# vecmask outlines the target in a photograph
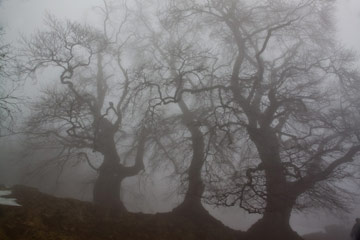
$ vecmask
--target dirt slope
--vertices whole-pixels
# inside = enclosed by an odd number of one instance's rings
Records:
[[[11,196],[16,198],[23,207],[13,207],[0,205],[0,240],[7,240],[104,240],[141,240],[193,240],[206,239],[211,240],[244,239],[242,233],[236,232],[217,223],[197,220],[193,218],[189,218],[169,213],[152,215],[128,213],[115,218],[104,217],[103,212],[89,203],[71,199],[63,199],[50,196],[42,193],[32,188],[21,186],[15,186],[12,190],[13,192]]]

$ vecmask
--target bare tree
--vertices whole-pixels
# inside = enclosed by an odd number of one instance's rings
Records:
[[[249,229],[249,236],[256,240],[265,236],[277,239],[300,239],[290,228],[289,221],[292,209],[301,210],[307,207],[344,208],[347,204],[343,196],[339,196],[340,180],[350,176],[349,167],[360,151],[359,130],[354,113],[354,105],[348,101],[341,90],[348,85],[358,81],[358,73],[352,70],[354,59],[351,54],[338,47],[333,38],[331,16],[332,2],[306,1],[268,1],[260,2],[219,0],[193,3],[192,1],[173,1],[170,12],[175,21],[183,20],[188,24],[204,24],[210,28],[210,34],[213,38],[205,38],[204,45],[212,42],[221,46],[215,50],[219,57],[217,74],[222,109],[219,114],[229,113],[220,126],[226,125],[229,132],[241,128],[246,130],[249,140],[250,155],[247,167],[240,173],[234,175],[233,181],[239,181],[234,188],[228,188],[218,195],[220,203],[226,205],[238,205],[252,213],[262,213],[263,217]]]
[[[156,164],[160,159],[160,163],[166,160],[172,163],[175,175],[182,175],[180,182],[184,184],[184,201],[172,211],[172,212],[203,218],[212,219],[201,203],[205,190],[204,178],[207,173],[208,160],[215,157],[214,150],[211,156],[209,149],[213,149],[214,137],[212,133],[213,125],[214,104],[216,92],[212,82],[212,74],[214,70],[211,66],[217,60],[206,48],[196,43],[198,38],[193,30],[183,25],[168,25],[166,16],[155,18],[146,18],[145,14],[140,13],[139,17],[146,32],[145,37],[148,41],[144,48],[143,55],[145,71],[144,85],[153,89],[154,93],[149,105],[154,112],[166,105],[165,110],[173,121],[166,121],[171,130],[155,139],[156,155],[151,161]]]
[[[103,29],[99,30],[89,26],[68,21],[62,22],[49,15],[47,19],[48,30],[39,32],[30,39],[24,41],[23,55],[27,60],[23,71],[33,75],[41,69],[50,69],[56,73],[60,84],[49,88],[44,91],[42,97],[33,107],[33,113],[27,124],[27,131],[37,144],[43,146],[61,146],[60,153],[53,158],[45,161],[44,166],[55,163],[62,169],[71,160],[83,160],[99,174],[94,186],[93,195],[95,203],[113,210],[125,210],[120,198],[120,188],[122,180],[127,177],[137,175],[144,167],[143,159],[149,130],[147,122],[146,107],[142,107],[141,103],[145,93],[138,86],[138,74],[123,62],[131,32],[123,33],[129,13],[124,12],[124,17],[117,25],[110,20],[114,13],[111,7],[104,1],[105,6],[100,9],[104,15]],[[99,167],[92,163],[88,155],[89,150],[103,154],[103,160]],[[120,154],[124,154],[125,150],[129,151],[128,155],[133,157],[132,166],[125,158],[120,160]],[[125,149],[119,149],[121,141],[133,142],[131,146]],[[128,140],[126,136],[133,134],[134,140]]]
[[[149,81],[145,83],[158,89],[160,94],[150,103],[153,108],[158,104],[166,104],[175,103],[180,109],[181,114],[180,116],[181,122],[190,134],[192,155],[189,166],[186,171],[187,185],[188,185],[183,202],[175,211],[183,213],[190,213],[194,215],[205,210],[201,204],[201,200],[204,190],[204,185],[201,178],[203,164],[205,160],[205,141],[204,133],[200,130],[201,124],[199,115],[202,111],[199,109],[194,109],[184,100],[183,96],[177,94],[182,91],[191,81],[189,77],[194,74],[199,76],[203,74],[201,67],[196,65],[196,61],[202,61],[202,56],[195,53],[188,55],[195,48],[191,44],[178,42],[172,42],[162,43],[153,38],[153,44],[149,51],[152,55],[150,58],[157,59],[161,59],[149,68],[153,77],[157,81]],[[182,60],[178,57],[184,57]],[[194,85],[199,84],[194,82]],[[183,161],[181,164],[185,164]]]
[[[2,137],[13,133],[14,113],[20,110],[19,105],[19,99],[14,93],[18,86],[18,83],[14,77],[14,75],[12,72],[13,58],[10,54],[10,45],[3,42],[3,37],[4,33],[2,28],[0,26],[0,89],[0,137]]]

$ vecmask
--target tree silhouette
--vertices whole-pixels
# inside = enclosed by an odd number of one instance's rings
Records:
[[[334,38],[331,16],[332,2],[305,1],[283,2],[285,1],[255,2],[225,0],[196,2],[186,1],[174,1],[169,10],[174,22],[183,21],[189,24],[200,24],[209,27],[202,32],[213,37],[205,38],[203,44],[215,46],[212,51],[218,58],[215,84],[220,91],[219,125],[230,133],[241,129],[245,130],[249,141],[238,141],[242,148],[249,147],[246,166],[241,169],[234,169],[234,175],[228,180],[236,184],[219,184],[223,188],[216,193],[217,204],[230,205],[238,204],[250,213],[260,213],[264,216],[248,230],[249,236],[253,239],[268,237],[279,239],[295,239],[300,238],[290,228],[289,221],[292,210],[312,207],[345,208],[348,198],[339,195],[339,182],[346,177],[351,176],[348,168],[360,150],[359,139],[359,129],[357,123],[358,108],[353,100],[348,99],[346,88],[357,84],[359,74],[353,70],[354,58],[352,54],[339,47]]]
[[[47,19],[48,30],[40,31],[28,40],[24,40],[22,54],[27,58],[23,68],[24,73],[33,74],[42,69],[50,69],[56,73],[60,84],[48,88],[44,90],[40,100],[33,107],[33,112],[27,124],[27,132],[37,146],[42,147],[52,146],[59,149],[59,153],[54,157],[42,163],[41,169],[55,163],[61,170],[70,161],[84,161],[98,173],[93,192],[94,202],[110,210],[125,210],[120,198],[120,188],[122,180],[127,177],[137,175],[144,167],[143,160],[147,139],[150,133],[146,107],[142,107],[141,98],[146,95],[139,86],[135,67],[129,67],[123,63],[123,55],[126,51],[131,34],[122,34],[126,23],[127,13],[122,21],[116,25],[109,20],[114,13],[104,1],[105,6],[101,9],[104,14],[104,22],[103,29],[99,30],[89,26],[68,21],[62,22],[49,15]],[[101,164],[98,168],[89,157],[91,151],[100,153],[104,156]],[[121,148],[121,142],[126,142],[128,146],[130,140],[130,146]],[[128,162],[126,157],[133,157],[132,164]],[[120,154],[124,154],[124,159],[120,159]]]

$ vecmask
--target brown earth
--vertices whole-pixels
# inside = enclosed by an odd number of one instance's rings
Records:
[[[164,213],[152,215],[148,214],[129,213],[125,213],[115,218],[105,217],[101,210],[90,203],[72,199],[63,199],[44,194],[33,188],[21,186],[16,186],[11,189],[13,194],[8,197],[15,197],[18,203],[22,205],[21,207],[13,207],[0,205],[0,240],[131,240],[197,240],[201,239],[214,240],[231,240],[235,239],[239,240],[244,239],[243,233],[232,230],[217,222],[177,215],[170,213]]]
[[[334,225],[330,225],[325,227],[324,232],[311,233],[303,236],[304,240],[350,240],[350,234],[351,230],[350,229],[345,227],[346,226]]]
[[[40,192],[36,189],[23,186],[13,186],[11,197],[16,198],[21,207],[16,207],[0,205],[0,240],[204,240],[251,240],[246,237],[246,233],[230,229],[217,220],[172,213],[147,214],[135,213],[125,213],[116,217],[106,217],[103,211],[95,206],[91,203],[73,199],[57,198]],[[306,240],[347,240],[349,231],[337,226],[329,226],[322,232],[309,234],[302,237]],[[267,239],[265,235],[263,239]]]

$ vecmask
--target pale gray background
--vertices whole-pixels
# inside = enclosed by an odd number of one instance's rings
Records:
[[[21,34],[28,36],[35,30],[43,27],[43,20],[46,12],[53,14],[56,16],[84,22],[96,23],[96,19],[93,6],[102,4],[102,0],[4,0],[0,1],[0,26],[3,26],[6,32],[5,40],[16,45]],[[337,37],[346,47],[350,48],[355,52],[360,52],[360,0],[338,0],[336,13],[337,31]],[[360,216],[360,208],[358,207],[351,215],[340,215],[336,216],[323,213],[294,215],[291,221],[295,230],[301,233],[305,233],[319,230],[325,225],[332,223],[337,223],[344,224],[351,227],[355,216]],[[210,211],[231,227],[244,230],[252,224],[255,220],[257,216],[250,216],[235,208],[229,209],[218,209]],[[148,211],[152,212],[169,210],[173,207],[174,203],[165,203],[158,202],[146,205],[152,208],[147,210],[147,206],[130,209],[134,211]],[[36,95],[37,88],[35,83],[27,83],[25,94],[30,97]],[[156,190],[160,192],[167,187],[156,186]],[[359,187],[353,187],[353,192],[360,193]],[[151,201],[151,197],[144,197],[142,202]],[[67,195],[64,191],[58,195]]]

